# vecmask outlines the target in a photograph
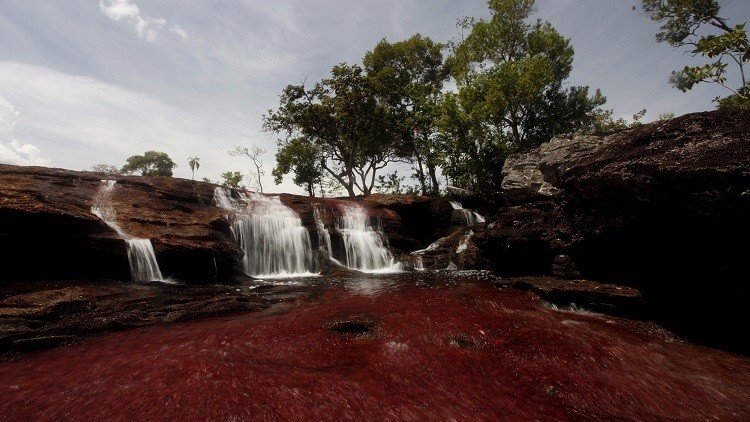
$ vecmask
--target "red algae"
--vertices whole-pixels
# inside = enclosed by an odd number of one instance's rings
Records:
[[[0,417],[9,420],[328,420],[354,419],[397,420],[559,420],[750,419],[750,360],[726,353],[679,342],[660,332],[626,320],[548,308],[532,294],[474,284],[446,286],[401,287],[379,292],[356,292],[337,287],[325,288],[321,296],[281,312],[222,318],[108,334],[71,346],[29,354],[16,361],[0,363]]]

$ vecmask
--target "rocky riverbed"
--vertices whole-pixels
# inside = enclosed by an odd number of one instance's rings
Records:
[[[262,312],[129,330],[92,338],[71,346],[27,354],[19,359],[0,363],[0,413],[13,419],[103,419],[114,414],[123,419],[273,419],[290,420],[369,419],[388,420],[421,419],[591,420],[630,419],[634,420],[689,419],[743,420],[750,417],[750,364],[745,358],[680,342],[659,326],[580,310],[554,308],[534,294],[498,286],[481,274],[449,274],[422,276],[343,278],[325,283],[306,282],[308,294],[274,305]]]

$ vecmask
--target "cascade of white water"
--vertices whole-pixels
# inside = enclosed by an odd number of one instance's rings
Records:
[[[337,219],[337,227],[342,236],[345,252],[345,264],[348,268],[366,272],[395,272],[402,270],[402,265],[395,261],[386,244],[385,237],[379,229],[372,226],[370,219],[365,208],[357,204],[352,203],[342,207],[343,215]]]
[[[153,246],[149,239],[134,238],[126,234],[116,221],[116,213],[110,202],[110,197],[115,185],[116,181],[112,180],[102,180],[102,185],[93,202],[91,212],[103,221],[117,233],[119,237],[125,241],[127,245],[127,253],[130,266],[132,280],[136,282],[159,281],[164,281],[158,264]]]
[[[151,241],[147,239],[132,238],[127,240],[128,244],[128,255],[131,271],[131,275],[134,281],[162,281],[163,277],[157,262],[155,253]]]
[[[472,226],[481,223],[485,223],[485,219],[479,214],[471,210],[465,209],[460,202],[455,201],[451,201],[450,203],[453,209],[460,213],[464,222],[466,226]]]
[[[469,233],[463,236],[460,240],[459,245],[457,248],[456,253],[459,254],[467,250],[469,246],[469,242],[474,233],[475,232],[471,231]]]
[[[414,266],[415,270],[422,272],[422,271],[426,271],[426,269],[424,265],[423,257],[420,255],[416,255],[415,263]]]
[[[314,218],[315,220],[319,238],[319,242],[323,248],[330,258],[332,258],[332,249],[331,238],[330,233],[324,224],[320,210],[316,207],[314,210]]]
[[[291,209],[282,204],[278,197],[271,198],[263,195],[239,193],[237,198],[233,198],[230,190],[217,187],[215,191],[215,201],[218,206],[232,213],[229,217],[232,224],[233,237],[244,252],[243,265],[244,272],[249,276],[261,278],[310,276],[313,263],[310,236],[307,230],[302,224],[300,217]]]

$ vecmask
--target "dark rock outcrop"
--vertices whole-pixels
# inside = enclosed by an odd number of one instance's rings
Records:
[[[487,251],[495,249],[496,257],[488,257],[498,272],[514,270],[518,265],[496,250],[508,245],[511,232],[519,231],[520,242],[534,246],[515,259],[535,262],[534,269],[575,277],[577,273],[588,279],[609,281],[634,286],[642,291],[647,305],[654,316],[679,332],[714,345],[747,351],[749,346],[736,337],[737,321],[747,319],[742,307],[750,297],[747,276],[748,239],[750,232],[750,111],[719,111],[693,114],[603,137],[579,137],[556,139],[536,150],[509,160],[504,171],[509,177],[508,199],[518,208],[501,210],[499,220],[488,226]],[[553,210],[554,217],[541,217],[538,198],[547,198],[547,211]],[[560,191],[554,195],[543,194],[545,183]],[[504,213],[519,216],[503,218]],[[491,229],[494,224],[505,230]],[[533,168],[537,156],[538,168]]]
[[[0,301],[0,355],[10,352],[47,347],[75,341],[84,335],[135,327],[162,324],[241,312],[256,311],[267,307],[276,300],[269,293],[264,296],[243,288],[212,286],[194,286],[190,288],[160,283],[142,284],[111,282],[43,282],[23,284],[19,291],[13,292],[13,286],[2,289],[5,296]]]
[[[521,290],[531,291],[551,303],[569,307],[574,310],[579,309],[626,317],[640,318],[644,317],[644,304],[642,296],[638,290],[631,287],[599,283],[588,280],[567,280],[551,277],[518,277],[498,280],[496,284]]]

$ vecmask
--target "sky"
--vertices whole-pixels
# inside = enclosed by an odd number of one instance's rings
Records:
[[[277,139],[261,130],[263,114],[278,105],[278,95],[287,84],[321,79],[337,62],[357,63],[382,37],[395,42],[419,32],[443,43],[458,36],[455,21],[462,16],[487,17],[486,0],[71,0],[0,0],[0,163],[52,166],[83,171],[96,164],[122,165],[128,157],[149,150],[166,151],[178,165],[174,176],[190,178],[188,157],[199,156],[201,166],[195,177],[217,180],[223,171],[249,170],[250,162],[227,154],[236,145],[265,147],[265,191],[303,192],[288,180],[276,187],[271,178]],[[712,98],[725,94],[719,86],[699,86],[686,95],[667,85],[669,72],[694,62],[690,57],[654,40],[657,25],[632,8],[637,0],[537,0],[538,18],[550,21],[559,32],[571,39],[576,52],[570,84],[601,88],[616,116],[627,117],[646,107],[646,122],[665,112],[680,114],[713,109]],[[729,0],[722,11],[735,24],[750,20],[750,0]]]

